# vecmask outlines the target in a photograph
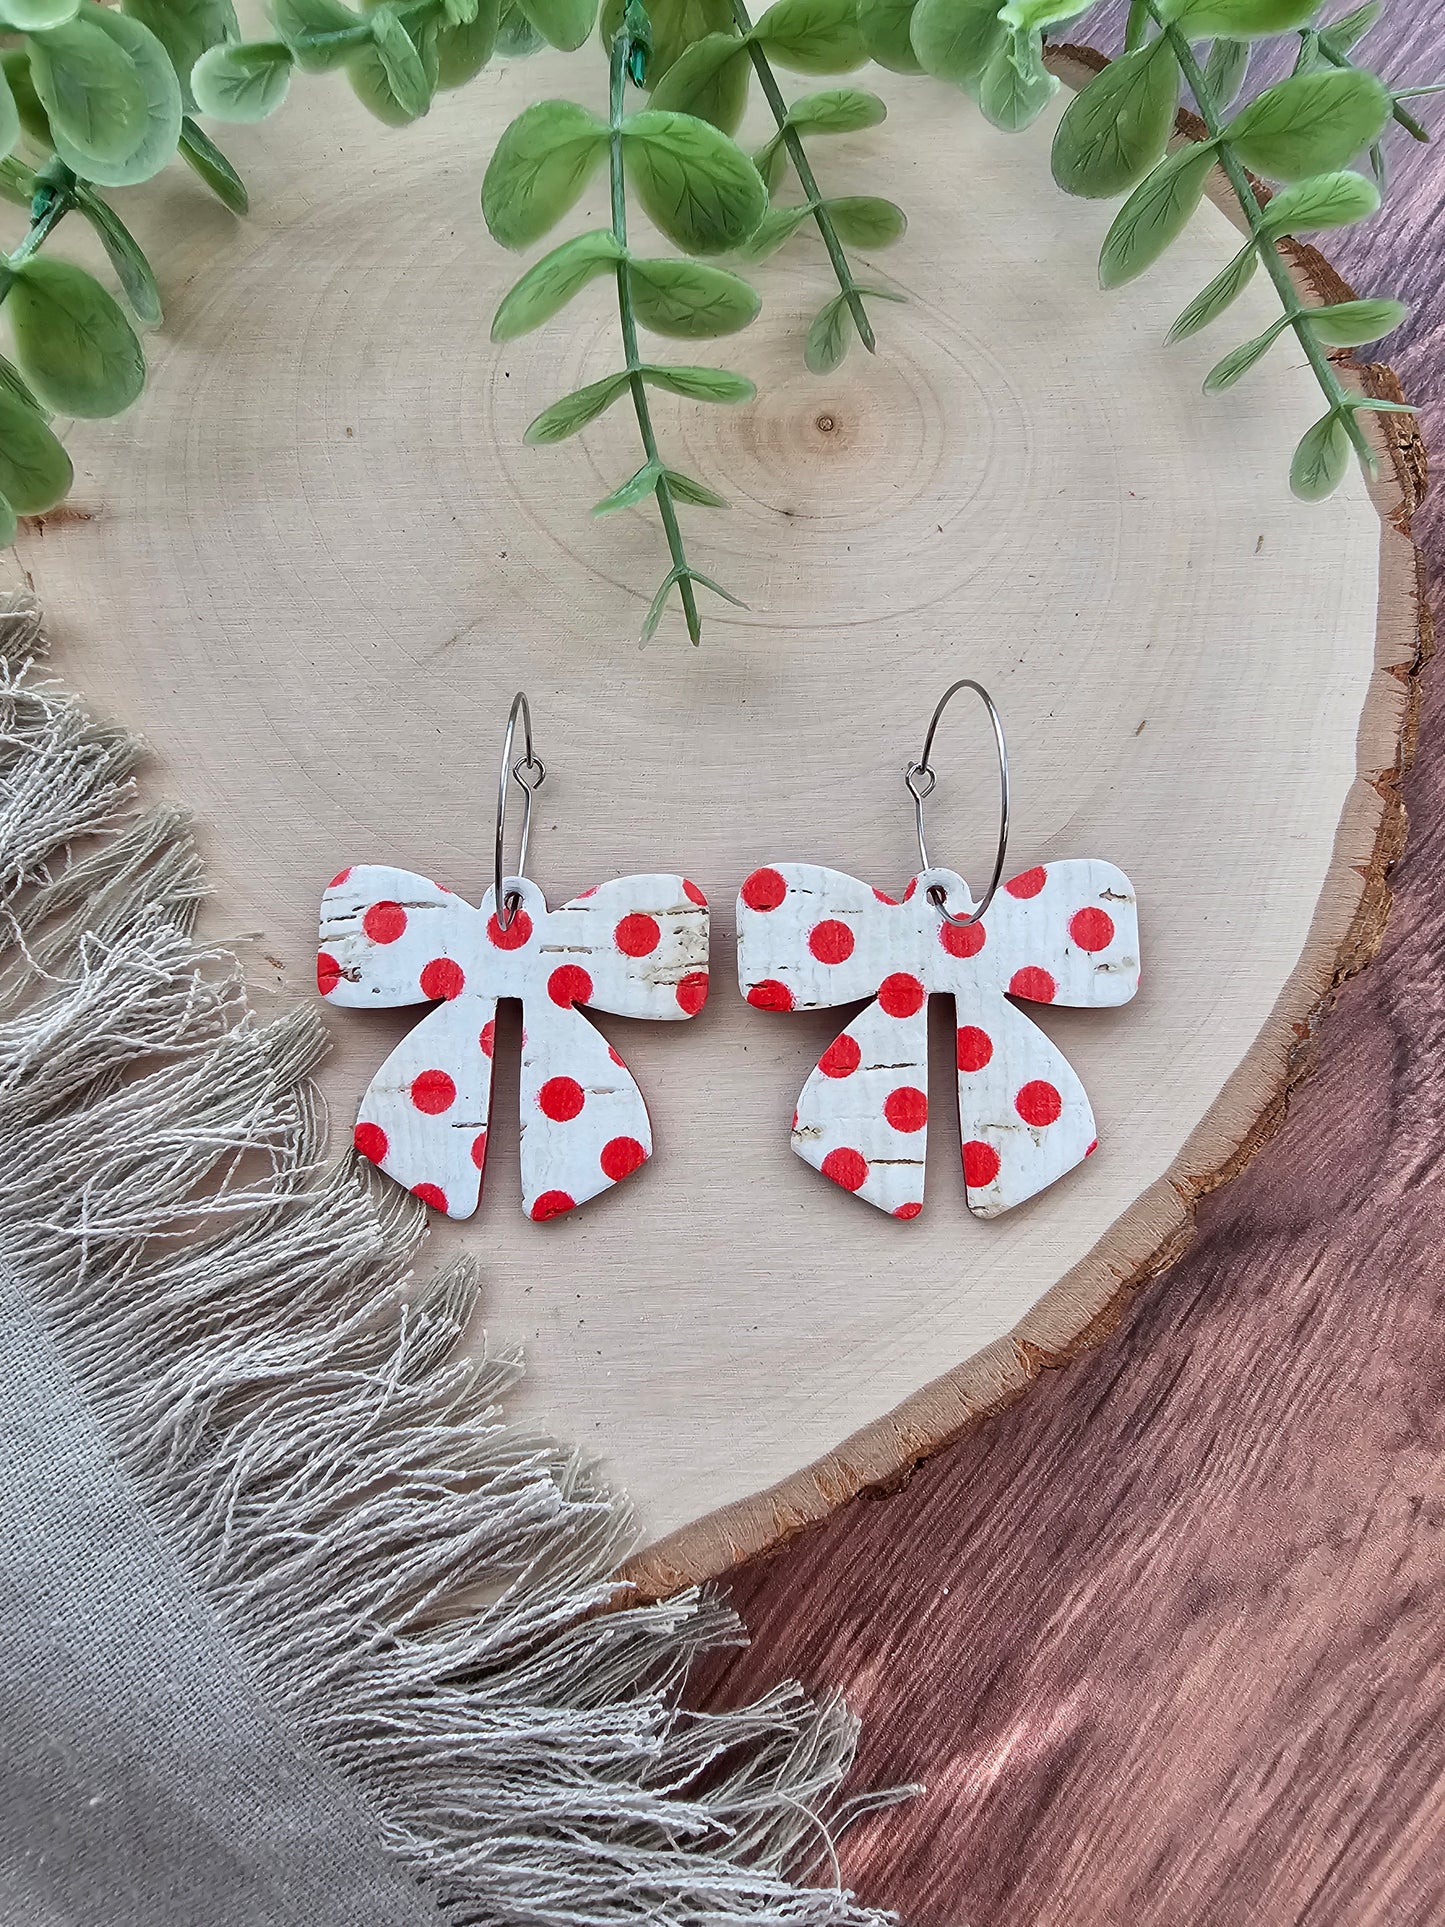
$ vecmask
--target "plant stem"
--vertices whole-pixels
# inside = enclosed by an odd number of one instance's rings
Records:
[[[799,133],[788,122],[788,108],[764,51],[752,38],[752,23],[744,0],[731,0],[732,14],[741,34],[747,38],[749,55],[761,88],[810,207],[860,339],[870,354],[876,352],[876,340],[846,254],[829,215]]]
[[[671,486],[659,456],[638,347],[637,329],[625,259],[619,260],[615,269],[621,333],[631,394],[646,460],[657,463],[660,471],[653,489],[670,551],[690,639],[695,644],[700,643],[701,626],[690,568],[687,562]],[[610,67],[610,174],[612,234],[624,255],[627,247],[626,186],[621,132],[630,37],[624,24],[613,38]]]
[[[1373,472],[1375,457],[1337,372],[1308,323],[1309,310],[1301,300],[1285,260],[1264,227],[1263,212],[1246,169],[1226,136],[1218,106],[1184,31],[1162,17],[1156,0],[1141,0],[1153,21],[1165,36],[1190,89],[1221,166],[1245,216],[1253,246],[1274,285],[1286,317],[1335,416],[1341,419],[1360,459]]]
[[[1430,88],[1420,88],[1392,93],[1392,119],[1417,141],[1428,144],[1430,138],[1429,132],[1416,118],[1398,105],[1401,99],[1439,90]],[[1354,63],[1331,39],[1327,30],[1318,30],[1314,36],[1320,52],[1331,65],[1341,69],[1354,69]]]

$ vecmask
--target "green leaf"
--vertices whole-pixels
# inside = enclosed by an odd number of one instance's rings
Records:
[[[1270,236],[1343,227],[1368,218],[1380,209],[1380,192],[1370,180],[1349,169],[1302,179],[1278,191],[1263,210],[1262,227]]]
[[[14,509],[4,497],[0,495],[0,546],[10,546],[14,543],[17,533],[17,524]]]
[[[499,26],[499,0],[482,0],[473,21],[457,24],[443,24],[436,30],[437,84],[438,90],[448,90],[461,86],[476,76],[489,62],[496,48]]]
[[[431,99],[431,87],[419,52],[408,31],[389,4],[382,4],[372,13],[369,24],[374,47],[392,95],[399,109],[410,121],[420,117],[428,111]]]
[[[997,18],[996,0],[919,0],[912,14],[911,35],[913,50],[924,72],[976,93],[986,66],[1007,38],[1008,31]]]
[[[1376,297],[1350,300],[1308,310],[1308,323],[1317,339],[1330,347],[1352,347],[1374,342],[1395,329],[1408,317],[1409,309],[1402,303],[1393,299]]]
[[[896,72],[915,74],[924,71],[911,38],[912,21],[917,0],[859,0],[858,23],[870,57],[881,66]]]
[[[37,174],[11,154],[0,160],[0,199],[29,212],[39,184]]]
[[[813,74],[830,74],[848,71],[865,63],[869,53],[857,22],[857,0],[776,0],[755,24],[754,37],[772,59],[796,71]]]
[[[88,176],[92,164],[123,163],[143,134],[147,115],[145,94],[139,75],[121,47],[95,21],[78,17],[58,29],[32,34],[28,42],[31,76],[58,147],[61,141],[84,164],[76,170]]]
[[[78,184],[75,190],[77,206],[97,233],[131,307],[143,324],[150,327],[159,327],[163,318],[159,292],[150,263],[135,238],[109,205],[87,187]]]
[[[655,491],[657,483],[664,473],[661,463],[654,458],[646,462],[624,483],[593,506],[592,515],[598,516],[632,507]]]
[[[804,358],[806,367],[815,374],[828,373],[839,365],[845,357],[854,326],[845,295],[840,292],[823,305],[810,324],[805,341]]]
[[[626,276],[638,322],[655,334],[680,338],[710,338],[738,331],[754,319],[760,306],[759,295],[746,280],[725,270],[700,262],[674,259],[630,261]]]
[[[68,261],[35,254],[11,269],[13,280],[5,307],[21,372],[42,402],[57,412],[84,417],[105,417],[117,414],[138,397],[144,382],[145,364],[141,346],[118,304],[91,275]]]
[[[1251,280],[1257,265],[1257,252],[1252,242],[1245,245],[1222,272],[1186,306],[1172,326],[1166,339],[1172,344],[1198,332],[1222,314]]]
[[[141,90],[142,104],[132,123],[132,142],[127,152],[119,156],[98,156],[73,140],[52,112],[50,120],[56,154],[79,175],[103,186],[132,185],[154,177],[176,152],[182,115],[181,89],[169,56],[159,41],[139,20],[84,0],[75,27],[88,26],[105,35],[128,62]]]
[[[0,388],[0,491],[11,509],[20,514],[39,514],[55,506],[69,491],[74,473],[67,453],[42,416],[6,386]]]
[[[5,29],[26,32],[57,27],[72,19],[78,10],[79,0],[5,0],[2,12]]]
[[[720,508],[729,507],[728,501],[714,490],[674,469],[667,468],[663,472],[675,500],[687,505]]]
[[[570,437],[602,414],[629,387],[629,375],[624,371],[607,376],[564,397],[541,412],[529,425],[523,438],[528,445],[549,445]]]
[[[1336,51],[1344,55],[1377,24],[1384,11],[1383,0],[1367,0],[1367,4],[1359,6],[1323,30]]]
[[[1224,129],[1244,164],[1262,174],[1288,180],[1341,168],[1379,136],[1391,115],[1391,94],[1374,75],[1355,69],[1327,69],[1289,77],[1251,100]]]
[[[645,380],[651,385],[689,399],[732,404],[755,399],[756,389],[752,381],[733,372],[698,366],[666,366],[647,364],[641,370]]]
[[[645,644],[653,638],[665,609],[670,590],[684,580],[703,585],[735,607],[747,607],[742,601],[711,578],[684,566],[679,566],[670,571],[654,597],[646,615],[641,634],[641,641]],[[689,615],[689,633],[695,645],[700,639],[700,627],[695,626]]]
[[[1250,60],[1249,42],[1220,37],[1213,42],[1205,68],[1205,83],[1219,113],[1225,113],[1237,98],[1244,84]]]
[[[227,158],[194,121],[187,117],[182,122],[179,146],[180,155],[224,205],[235,214],[244,216],[249,210],[249,197],[243,181]]]
[[[50,412],[43,407],[13,365],[0,355],[0,389],[17,399],[44,420],[50,420]]]
[[[816,92],[795,100],[788,109],[787,123],[800,132],[843,133],[863,130],[880,124],[887,118],[887,106],[877,95],[857,88],[836,88]]]
[[[487,168],[482,189],[482,208],[490,232],[501,245],[518,250],[534,243],[578,200],[607,150],[609,139],[607,126],[582,106],[563,100],[546,100],[526,108],[505,130]]]
[[[661,78],[651,94],[651,105],[660,109],[695,115],[728,133],[734,133],[743,118],[752,70],[746,42],[733,33],[715,33],[704,37],[685,50]]]
[[[989,57],[978,82],[978,104],[989,122],[1005,131],[1018,131],[1035,121],[1060,88],[1060,82],[1044,68],[1039,35],[1014,28]]]
[[[1202,198],[1205,182],[1215,162],[1214,145],[1190,143],[1166,158],[1130,195],[1116,217],[1102,247],[1099,270],[1101,287],[1113,288],[1135,277],[1155,262],[1181,232]]]
[[[1219,361],[1206,375],[1203,386],[1206,392],[1220,392],[1232,386],[1259,360],[1288,325],[1288,317],[1281,317],[1262,332],[1233,350]]]
[[[339,0],[269,0],[269,7],[276,30],[292,49],[297,68],[307,72],[322,72],[344,65],[372,42],[370,23]]]
[[[679,114],[649,108],[624,120],[622,135],[631,182],[642,206],[659,230],[686,252],[707,255],[738,247],[756,227],[767,205],[766,188],[756,168],[729,137],[706,122]]]
[[[21,129],[27,139],[43,150],[52,150],[53,144],[48,117],[35,89],[28,55],[23,48],[11,48],[0,54],[0,62],[7,85],[17,110]]]
[[[647,9],[653,40],[653,53],[649,71],[649,81],[654,82],[666,74],[688,47],[710,34],[736,31],[729,0],[650,0]],[[626,0],[604,0],[598,29],[604,46],[609,47],[624,18]]]
[[[259,43],[235,43],[212,48],[199,59],[191,74],[191,89],[200,111],[220,119],[245,123],[262,121],[281,106],[289,87],[293,56],[283,41]]]
[[[188,111],[195,105],[190,89],[190,74],[197,60],[211,47],[239,37],[239,28],[232,0],[122,0],[122,11],[146,26],[161,44],[171,62],[181,88],[183,104]]]
[[[785,172],[788,158],[781,131],[775,134],[752,158],[770,197],[777,191]]]
[[[512,339],[542,324],[563,308],[585,285],[623,259],[623,252],[610,231],[598,229],[572,238],[544,256],[516,282],[498,307],[490,332],[494,341]]]
[[[0,69],[0,155],[8,155],[20,136],[21,122],[16,103],[2,69]]]
[[[839,238],[848,245],[863,248],[876,248],[889,245],[902,237],[907,229],[907,219],[902,209],[886,199],[868,196],[847,196],[828,200],[824,204]]]
[[[545,42],[563,51],[576,51],[587,38],[596,18],[596,0],[516,0],[520,9]]]
[[[1290,485],[1296,496],[1307,501],[1321,500],[1332,492],[1342,479],[1349,465],[1350,442],[1344,421],[1332,411],[1308,428],[1297,447],[1290,470]]]
[[[744,259],[759,260],[767,257],[781,247],[800,225],[811,217],[812,209],[806,204],[799,206],[770,206],[755,230],[737,251]]]
[[[999,15],[1005,26],[1013,30],[1034,33],[1076,17],[1084,10],[1077,0],[1012,0],[999,9]]]
[[[1258,38],[1293,30],[1306,24],[1317,10],[1320,0],[1163,0],[1160,10],[1161,17],[1178,26],[1194,41],[1217,35],[1243,39]]]
[[[369,38],[358,50],[348,54],[344,68],[351,88],[370,114],[389,127],[409,126],[427,110],[414,111],[419,96],[414,85],[406,86],[406,101],[399,98],[380,46]],[[429,107],[432,75],[437,71],[435,17],[415,15],[409,23],[399,23],[399,30],[419,64]]]
[[[503,58],[525,58],[536,52],[546,43],[511,0],[500,7],[496,47],[497,51]]]
[[[1175,120],[1180,72],[1166,42],[1157,40],[1112,62],[1072,100],[1058,124],[1052,151],[1053,178],[1064,191],[1087,197],[1108,197],[1131,189],[1161,161]]]

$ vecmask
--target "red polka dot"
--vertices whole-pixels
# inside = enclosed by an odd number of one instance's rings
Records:
[[[625,1069],[625,1062],[615,1048],[609,1045],[608,1050],[609,1057],[614,1064],[619,1067]]]
[[[633,913],[622,918],[614,929],[614,942],[619,950],[630,957],[640,957],[650,954],[660,942],[660,926],[652,916],[641,913]]]
[[[1009,993],[1016,997],[1043,1003],[1051,1003],[1055,997],[1057,988],[1055,980],[1049,972],[1039,967],[1028,966],[1016,971],[1010,980]]]
[[[523,947],[530,939],[533,929],[531,918],[524,909],[518,908],[504,930],[496,913],[489,918],[487,928],[488,938],[494,946],[506,951],[512,951]]]
[[[1047,1126],[1056,1121],[1062,1112],[1063,1100],[1057,1088],[1046,1080],[1034,1080],[1024,1085],[1017,1093],[1014,1101],[1016,1109],[1025,1123],[1037,1127]]]
[[[683,878],[683,891],[688,900],[702,907],[707,907],[707,898],[703,891],[691,880]]]
[[[904,892],[904,901],[910,901],[915,894],[917,887],[918,880],[915,876],[907,885]]]
[[[928,1107],[926,1093],[915,1087],[900,1087],[891,1092],[885,1102],[884,1116],[891,1127],[901,1132],[912,1133],[922,1129],[927,1123]]]
[[[548,994],[553,1003],[564,1008],[577,1003],[589,1003],[593,994],[592,978],[584,969],[574,964],[565,964],[552,971],[548,979]]]
[[[638,1140],[624,1135],[611,1140],[604,1146],[600,1156],[600,1162],[604,1175],[614,1182],[620,1181],[639,1168],[647,1160],[648,1152]]]
[[[924,987],[917,978],[907,973],[895,973],[884,979],[878,994],[878,1001],[886,1014],[895,1018],[904,1018],[915,1014],[922,1006],[925,1000]]]
[[[980,1140],[970,1140],[963,1145],[962,1156],[965,1181],[969,1188],[985,1188],[994,1182],[1000,1169],[1000,1157],[992,1146]]]
[[[861,1061],[861,1049],[854,1038],[845,1033],[833,1041],[821,1057],[818,1068],[828,1077],[837,1079],[849,1076],[856,1071]]]
[[[1043,866],[1037,866],[1007,881],[1004,887],[1008,894],[1018,899],[1030,899],[1037,896],[1044,889],[1048,874]]]
[[[569,1194],[560,1190],[553,1190],[541,1194],[533,1205],[531,1215],[534,1221],[543,1222],[574,1209],[576,1202]]]
[[[322,995],[329,995],[343,977],[344,973],[338,960],[332,955],[323,951],[318,954],[316,972],[318,989]]]
[[[332,878],[328,887],[333,889],[339,887],[346,882],[350,875],[352,866],[347,866]]]
[[[976,1072],[987,1066],[993,1056],[993,1044],[986,1031],[976,1026],[961,1026],[957,1034],[957,1067],[960,1072]]]
[[[707,1001],[709,989],[709,973],[705,970],[688,973],[679,981],[675,993],[680,1008],[689,1016],[696,1014]]]
[[[356,1150],[370,1161],[378,1165],[385,1159],[389,1146],[387,1134],[380,1126],[372,1122],[362,1121],[355,1126],[353,1140]]]
[[[953,924],[941,918],[939,928],[939,939],[944,949],[953,957],[963,959],[971,958],[984,948],[986,940],[986,930],[981,922],[963,925]]]
[[[400,904],[390,901],[381,901],[370,906],[363,915],[363,928],[368,938],[379,944],[388,944],[400,939],[407,926],[407,914]]]
[[[787,986],[776,980],[764,980],[747,991],[747,1003],[761,1009],[783,1011],[791,1010],[794,1005],[793,995]]]
[[[744,882],[741,888],[742,901],[750,909],[761,912],[771,911],[782,903],[787,893],[787,884],[779,872],[770,868],[762,868],[752,873]]]
[[[479,1046],[483,1054],[489,1058],[493,1057],[495,1042],[495,1020],[488,1020],[481,1029],[479,1036]]]
[[[819,923],[811,931],[808,940],[810,951],[817,960],[827,965],[836,965],[846,961],[852,954],[855,947],[855,939],[852,930],[841,921],[830,919]]]
[[[823,1174],[850,1192],[857,1192],[869,1177],[869,1167],[867,1161],[855,1148],[841,1147],[828,1153],[820,1167]]]
[[[448,1207],[448,1202],[444,1189],[434,1184],[422,1183],[411,1187],[412,1194],[424,1203],[441,1212],[445,1212]]]
[[[912,1220],[920,1214],[922,1209],[922,1202],[914,1201],[901,1205],[894,1210],[892,1214],[896,1219],[905,1220]]]
[[[430,961],[421,971],[419,981],[421,990],[426,997],[439,1000],[451,1000],[458,996],[464,987],[465,975],[460,965],[450,958],[437,958]]]
[[[1098,1139],[1094,1138],[1086,1148],[1084,1156],[1087,1157],[1095,1153],[1098,1148]]]
[[[571,1077],[559,1076],[547,1080],[539,1090],[538,1101],[540,1108],[547,1117],[558,1122],[569,1121],[577,1116],[584,1107],[585,1095],[581,1085]]]
[[[579,893],[577,900],[580,901],[588,899],[596,895],[600,886],[592,886],[587,889]]]
[[[880,903],[892,907],[897,907],[898,900],[874,887],[873,892],[874,896]]]
[[[474,1137],[470,1151],[472,1161],[478,1169],[482,1169],[485,1162],[487,1146],[487,1131],[483,1130]]]
[[[450,1075],[439,1069],[429,1069],[420,1073],[410,1084],[411,1103],[419,1110],[430,1115],[437,1115],[445,1111],[455,1102],[457,1094],[456,1086]]]
[[[1088,952],[1097,952],[1106,948],[1114,941],[1115,925],[1111,916],[1102,909],[1091,906],[1080,910],[1071,918],[1069,926],[1070,937],[1076,946]]]

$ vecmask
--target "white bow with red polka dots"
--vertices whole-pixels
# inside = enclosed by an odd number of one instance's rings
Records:
[[[1080,859],[1032,869],[1008,881],[976,924],[952,924],[929,898],[936,889],[954,915],[970,915],[975,905],[959,875],[935,868],[914,877],[901,904],[844,873],[813,865],[781,864],[756,870],[743,884],[738,905],[738,978],[749,1003],[767,1010],[809,1009],[873,999],[826,1051],[802,1091],[791,1134],[794,1151],[845,1189],[898,1218],[911,1219],[922,1210],[927,1116],[927,999],[935,991],[953,994],[963,1166],[969,1207],[980,1216],[992,1217],[1038,1193],[1090,1155],[1097,1143],[1092,1109],[1076,1073],[1049,1039],[1008,1000],[1107,1008],[1130,1000],[1139,983],[1137,911],[1133,889],[1119,868]]]
[[[496,915],[491,890],[477,909],[429,879],[389,866],[354,866],[333,880],[322,900],[318,987],[331,1003],[364,1009],[439,1003],[389,1055],[364,1095],[355,1132],[356,1149],[424,1201],[455,1219],[473,1215],[479,1200],[488,1134],[495,1010],[499,998],[522,1000],[521,1161],[524,1212],[537,1221],[556,1217],[604,1191],[638,1168],[652,1153],[651,1129],[644,1101],[622,1059],[575,1006],[587,1005],[621,1016],[680,1021],[700,1011],[708,992],[708,908],[702,891],[679,875],[630,876],[602,885],[552,911],[535,885],[518,878],[505,885],[520,901],[505,929]]]

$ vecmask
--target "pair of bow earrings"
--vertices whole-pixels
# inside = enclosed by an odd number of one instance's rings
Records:
[[[803,1089],[791,1129],[794,1151],[846,1190],[902,1220],[922,1211],[927,1114],[928,997],[953,994],[963,1171],[970,1209],[990,1218],[1036,1194],[1090,1155],[1097,1143],[1091,1105],[1072,1066],[1012,1000],[1101,1008],[1128,1002],[1139,983],[1136,898],[1123,872],[1104,861],[1071,860],[1030,868],[1000,886],[1009,832],[1008,759],[1000,716],[984,688],[966,678],[944,692],[905,781],[914,803],[921,869],[898,900],[825,866],[779,863],[752,872],[738,900],[738,979],[748,1003],[765,1010],[810,1009],[871,1000],[825,1052]],[[651,1128],[642,1096],[621,1058],[579,1010],[581,1005],[628,1017],[678,1021],[698,1014],[708,997],[709,914],[705,893],[681,874],[629,876],[592,888],[554,910],[524,873],[533,797],[547,774],[533,747],[529,703],[518,693],[508,719],[499,774],[494,881],[478,910],[428,878],[384,865],[356,865],[333,879],[322,900],[318,987],[333,1004],[362,1008],[437,1004],[387,1058],[366,1092],[353,1138],[358,1151],[428,1204],[456,1219],[476,1212],[487,1150],[496,1005],[505,996],[522,1001],[521,1162],[524,1212],[539,1222],[569,1211],[630,1175],[652,1154]],[[981,697],[993,727],[1000,783],[1000,826],[992,878],[978,905],[957,873],[929,865],[923,809],[937,782],[929,756],[947,702],[965,687]],[[516,871],[503,874],[509,778],[524,794]],[[513,761],[519,717],[526,754]]]

